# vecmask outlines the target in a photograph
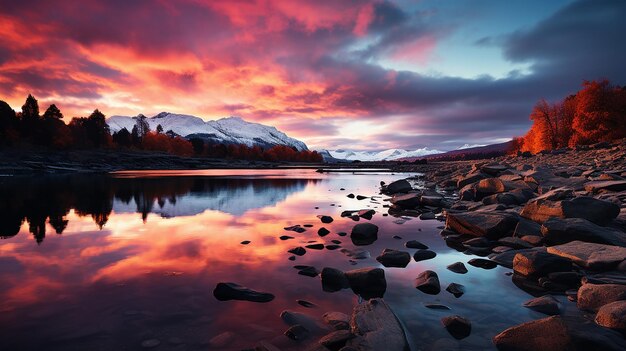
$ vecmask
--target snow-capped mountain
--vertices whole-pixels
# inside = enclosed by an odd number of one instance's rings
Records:
[[[239,117],[229,117],[216,120],[205,121],[196,116],[163,112],[146,119],[152,131],[160,124],[165,132],[170,130],[179,135],[187,138],[196,137],[218,143],[235,144],[244,144],[250,146],[258,145],[264,147],[279,145],[285,145],[295,147],[298,151],[308,150],[306,144],[285,134],[274,127],[246,121]],[[112,134],[124,128],[131,131],[136,122],[137,117],[123,116],[112,116],[106,120]]]
[[[336,159],[370,161],[381,161],[392,160],[410,157],[418,157],[433,154],[442,153],[442,151],[433,149],[423,148],[421,149],[411,150],[395,149],[391,149],[380,151],[364,151],[346,150],[342,149],[338,150],[327,150],[330,156]]]

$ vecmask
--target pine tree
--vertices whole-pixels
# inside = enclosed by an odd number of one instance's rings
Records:
[[[63,119],[63,115],[56,105],[55,104],[51,104],[45,112],[43,116],[44,119],[59,119],[57,120]]]

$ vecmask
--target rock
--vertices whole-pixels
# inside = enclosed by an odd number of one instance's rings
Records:
[[[356,198],[358,200],[363,200],[369,198],[369,197],[361,195],[357,195]]]
[[[390,202],[396,206],[404,208],[413,208],[417,207],[421,205],[421,200],[422,194],[413,192],[406,194],[397,194],[392,197]]]
[[[555,245],[567,243],[573,241],[580,241],[620,246],[626,247],[626,233],[620,231],[616,229],[599,226],[587,220],[579,218],[568,218],[566,219],[552,218],[545,221],[541,228],[542,234],[547,244]]]
[[[553,254],[569,259],[578,265],[585,268],[596,270],[609,270],[615,267],[626,259],[626,248],[616,246],[578,241],[573,241],[568,243],[560,245],[548,247],[546,252]]]
[[[354,259],[366,259],[371,257],[370,252],[366,250],[360,249],[351,250],[347,249],[343,249],[340,251],[349,257],[350,257]]]
[[[345,274],[350,287],[354,293],[360,296],[364,299],[378,298],[382,298],[386,290],[386,282],[384,270],[380,268],[374,268],[368,267],[345,272]]]
[[[302,306],[308,308],[312,308],[317,306],[315,304],[305,300],[296,300],[296,302]]]
[[[482,172],[492,176],[496,176],[500,173],[505,171],[509,168],[503,165],[494,164],[492,165],[485,165],[480,168]]]
[[[431,220],[436,219],[436,215],[432,212],[424,212],[426,213],[422,213],[419,217],[420,220]]]
[[[285,240],[294,239],[294,237],[285,235],[281,236],[280,235],[279,239],[284,241]]]
[[[518,253],[514,256],[513,265],[513,269],[515,272],[525,276],[530,276],[541,277],[546,276],[550,273],[555,272],[566,272],[571,271],[572,268],[571,261],[562,257],[545,252],[539,251],[532,252]]]
[[[317,218],[319,218],[321,222],[326,224],[331,223],[333,222],[333,218],[331,216],[323,215],[318,215]]]
[[[546,252],[546,248],[542,247],[528,249],[512,250],[508,251],[494,255],[490,256],[490,259],[495,262],[504,267],[509,268],[513,268],[513,262],[514,258],[517,253],[521,253],[534,252],[539,251]]]
[[[626,285],[614,284],[594,284],[588,283],[583,285],[578,289],[577,300],[577,305],[579,309],[591,311],[596,311],[602,306],[612,302],[626,300]]]
[[[603,306],[599,309],[595,319],[596,323],[601,326],[608,328],[615,329],[622,332],[622,333],[626,332],[626,301],[614,301],[616,302],[609,303]]]
[[[316,277],[319,275],[319,271],[314,267],[312,266],[308,266],[298,270],[298,274],[311,277]]]
[[[313,333],[317,333],[328,330],[327,326],[322,324],[314,317],[308,314],[294,311],[290,310],[285,310],[281,312],[280,317],[286,325],[290,326],[294,326],[298,325],[301,326],[309,332]],[[300,332],[300,330],[296,330],[296,332]]]
[[[558,301],[554,297],[550,295],[545,295],[540,297],[534,298],[524,303],[523,306],[535,311],[545,314],[550,315],[558,315],[560,312]]]
[[[351,239],[354,245],[360,246],[365,245],[369,245],[376,241],[378,232],[378,226],[370,223],[361,223],[356,225],[352,228],[351,235]]]
[[[318,232],[317,232],[320,237],[323,237],[331,233],[330,232],[330,231],[324,227],[322,227],[318,229]]]
[[[405,247],[407,248],[416,249],[428,249],[428,246],[427,246],[416,240],[410,240],[405,243]]]
[[[337,330],[332,332],[321,338],[318,342],[325,347],[331,350],[338,350],[344,346],[345,346],[346,342],[351,339],[355,337],[349,330]]]
[[[575,351],[583,351],[596,350],[611,351],[624,350],[626,346],[624,339],[619,333],[600,327],[591,322],[584,319],[558,316],[552,316],[546,318],[525,323],[507,329],[494,337],[493,341],[498,350],[505,351],[558,351],[562,350]]]
[[[479,200],[488,195],[505,192],[505,186],[502,180],[498,178],[486,178],[488,179],[483,179],[478,182],[475,187],[477,198]]]
[[[385,187],[385,193],[390,194],[400,193],[404,193],[408,192],[412,190],[412,186],[411,185],[407,180],[403,179],[392,182]]]
[[[324,322],[336,330],[346,330],[350,328],[349,324],[350,320],[349,316],[343,313],[339,312],[327,312],[322,317]]]
[[[498,240],[498,243],[505,246],[508,246],[514,249],[518,249],[531,248],[534,247],[528,243],[520,238],[514,237],[505,237]]]
[[[461,189],[462,188],[467,185],[477,182],[483,179],[487,178],[487,176],[481,173],[472,173],[463,177],[457,181],[457,188]]]
[[[355,306],[350,323],[352,332],[356,337],[347,341],[347,346],[352,347],[357,350],[364,351],[375,351],[379,350],[400,351],[408,351],[410,348],[404,331],[396,316],[385,302],[381,299],[373,299],[369,301]]]
[[[524,218],[520,218],[518,222],[514,231],[514,237],[521,237],[530,235],[535,236],[541,236],[541,225],[535,222],[528,220]]]
[[[464,294],[465,292],[465,288],[463,285],[455,283],[450,283],[445,290],[452,294],[457,298],[458,298]]]
[[[447,266],[447,269],[455,273],[462,274],[464,274],[468,272],[467,268],[465,266],[462,262],[457,262]]]
[[[306,252],[306,250],[302,247],[295,247],[293,248],[288,250],[288,252],[298,256],[303,256]]]
[[[274,295],[269,293],[261,292],[256,291],[234,283],[230,283],[218,283],[216,287],[213,292],[214,297],[219,301],[238,300],[248,301],[255,302],[268,302],[274,300]]]
[[[418,275],[415,281],[415,287],[419,290],[427,294],[435,295],[439,294],[441,288],[438,276],[435,272],[430,270],[426,270]]]
[[[481,237],[486,237],[490,239],[497,239],[509,235],[513,230],[517,224],[517,220],[514,216],[507,213],[473,212],[454,213],[450,212],[447,215],[446,228],[451,229],[460,234],[466,234]]]
[[[410,261],[411,257],[409,253],[407,252],[391,249],[384,249],[382,253],[375,259],[386,267],[396,267],[403,268],[407,266]]]
[[[441,318],[441,322],[449,333],[456,339],[461,339],[465,338],[469,336],[471,332],[471,324],[469,320],[465,318],[461,317],[456,315]]]
[[[293,231],[298,233],[302,233],[307,230],[306,229],[299,225],[293,225],[295,226],[284,227],[284,230],[289,231]]]
[[[468,264],[469,264],[475,267],[486,269],[493,269],[497,267],[497,263],[491,260],[483,259],[479,258],[469,259]]]
[[[420,249],[415,252],[413,256],[414,260],[417,262],[430,259],[436,257],[436,253],[433,251],[425,249]]]
[[[310,244],[305,246],[306,248],[316,250],[320,250],[324,249],[324,244],[318,243],[314,243],[316,244]]]
[[[290,326],[284,333],[284,335],[293,340],[300,341],[306,339],[309,335],[310,334],[308,328],[307,330],[304,326],[297,324]]]
[[[609,180],[607,181],[595,181],[589,182],[584,185],[585,190],[592,193],[596,193],[601,191],[620,192],[626,190],[626,180]]]
[[[242,241],[240,244],[245,245],[247,245],[251,243],[251,241],[247,240]]]
[[[540,199],[531,201],[527,203],[521,213],[521,216],[532,220],[539,223],[543,223],[552,217],[563,218],[582,218],[597,224],[601,224],[606,223],[617,217],[620,211],[619,206],[611,202],[600,200],[590,197],[582,196],[570,200],[554,201]]]
[[[423,305],[425,306],[424,307],[431,309],[442,310],[450,310],[450,307],[441,304],[437,304],[427,303]]]
[[[347,278],[344,272],[340,270],[328,267],[324,267],[320,275],[322,283],[322,287],[324,291],[329,292],[335,292],[340,290],[349,288],[349,283]]]
[[[144,348],[152,348],[156,347],[160,345],[160,341],[157,339],[148,339],[141,342],[141,347]]]

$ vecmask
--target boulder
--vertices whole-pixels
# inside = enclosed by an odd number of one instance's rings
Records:
[[[485,269],[493,269],[497,267],[497,262],[491,260],[479,258],[473,258],[468,261],[468,264],[475,267]]]
[[[410,183],[406,180],[405,179],[401,179],[393,182],[387,185],[384,190],[386,194],[404,193],[408,192],[412,190],[412,187]]]
[[[428,249],[428,246],[427,246],[420,242],[416,240],[410,240],[405,243],[405,247],[407,248],[414,249]]]
[[[331,223],[333,222],[333,218],[331,216],[323,215],[318,215],[317,218],[319,218],[321,222],[326,224]]]
[[[464,294],[465,292],[465,288],[463,285],[456,283],[451,283],[446,287],[446,291],[447,291],[452,294],[457,298],[458,298]]]
[[[521,213],[521,216],[539,223],[542,223],[553,217],[562,218],[582,218],[597,224],[603,224],[608,222],[617,217],[620,211],[619,206],[611,202],[583,196],[569,200],[553,201],[541,199],[532,200],[526,204]]]
[[[466,234],[474,236],[485,237],[491,239],[495,239],[507,236],[513,231],[518,221],[516,217],[510,214],[501,212],[497,213],[487,212],[459,212],[461,213],[447,212],[446,228],[453,230],[460,234]]]
[[[600,191],[606,191],[615,192],[626,191],[626,180],[609,180],[607,181],[595,181],[589,182],[584,185],[585,190],[592,193],[596,193]]]
[[[498,193],[501,193],[505,191],[505,186],[502,180],[498,178],[487,178],[481,180],[475,185],[475,189],[479,199],[485,196]]]
[[[461,189],[462,188],[469,184],[475,183],[479,181],[488,177],[488,176],[485,175],[481,173],[470,173],[465,176],[460,178],[457,182],[457,188]]]
[[[356,225],[352,228],[351,235],[351,239],[354,245],[369,245],[376,241],[378,232],[378,226],[371,223],[361,223]]]
[[[344,313],[340,312],[326,312],[322,317],[324,322],[331,327],[336,330],[345,330],[350,329],[349,323],[350,321],[350,317]]]
[[[415,287],[419,290],[427,294],[433,295],[437,295],[441,289],[439,280],[436,272],[430,270],[426,270],[418,275],[418,276],[415,280]]]
[[[386,281],[384,271],[384,269],[368,267],[345,272],[345,275],[348,281],[350,287],[354,293],[360,296],[364,299],[378,298],[382,298],[386,290]]]
[[[420,249],[415,252],[413,256],[414,260],[417,262],[430,259],[436,257],[436,253],[433,251],[425,249]]]
[[[553,245],[563,244],[573,241],[580,241],[626,247],[626,233],[616,229],[599,226],[587,220],[580,218],[568,218],[564,219],[556,218],[551,218],[542,224],[541,231],[546,243]]]
[[[554,297],[550,295],[545,295],[540,297],[534,298],[524,303],[523,306],[535,311],[545,314],[550,315],[558,315],[560,312],[558,301]]]
[[[351,331],[356,337],[347,341],[347,347],[362,351],[375,351],[379,350],[400,351],[409,351],[410,349],[405,333],[397,317],[383,299],[371,299],[368,302],[356,305],[353,311],[350,323]]]
[[[349,288],[349,283],[346,276],[344,272],[335,268],[325,267],[320,274],[322,285],[323,290],[329,292],[335,292],[340,290]]]
[[[600,327],[585,319],[572,317],[552,316],[546,318],[525,323],[507,329],[494,337],[493,341],[497,349],[503,351],[560,351],[564,350],[573,351],[586,351],[593,350],[614,351],[626,349],[626,341],[619,333]]]
[[[546,276],[550,273],[555,272],[567,272],[572,270],[571,260],[545,252],[539,251],[532,251],[530,252],[517,253],[514,257],[513,262],[513,270],[518,273],[524,276],[530,276],[541,277]]]
[[[414,208],[420,206],[422,194],[415,192],[404,194],[397,194],[392,197],[390,202],[396,206],[404,208]]]
[[[403,268],[407,266],[410,261],[411,257],[408,252],[391,249],[386,249],[382,250],[384,251],[375,259],[379,262],[386,267],[396,267]]]
[[[541,225],[533,221],[524,218],[520,218],[515,228],[514,232],[514,236],[522,238],[521,237],[530,235],[537,236],[542,236],[541,231]]]
[[[465,266],[462,262],[457,262],[447,266],[447,269],[455,273],[462,274],[464,274],[468,272],[467,268]]]
[[[513,264],[514,258],[518,253],[526,253],[540,251],[546,252],[546,248],[542,247],[536,247],[538,248],[527,249],[511,250],[490,256],[490,259],[495,262],[504,267],[509,268],[513,268]]]
[[[626,248],[617,246],[577,241],[573,241],[568,243],[560,245],[548,247],[546,252],[570,259],[571,261],[584,268],[595,270],[608,270],[615,267],[626,259]]]
[[[321,345],[331,350],[338,350],[344,346],[345,346],[346,342],[351,339],[355,337],[349,330],[337,330],[332,332],[321,338],[318,342]]]
[[[274,295],[266,292],[259,292],[237,284],[228,282],[224,283],[220,281],[216,286],[213,292],[214,297],[219,301],[238,300],[264,303],[272,301],[274,299]]]
[[[456,339],[463,339],[469,336],[471,332],[471,324],[469,320],[457,315],[448,316],[441,319],[442,323],[448,332]]]
[[[496,176],[500,173],[503,172],[508,169],[507,166],[503,165],[495,164],[491,164],[493,165],[485,165],[480,168],[482,172],[492,176]]]
[[[616,302],[609,303],[601,307],[598,311],[595,320],[598,325],[608,328],[615,329],[622,332],[622,333],[626,332],[626,301],[614,301]]]
[[[616,284],[596,284],[588,283],[583,285],[578,289],[577,300],[577,307],[583,310],[596,311],[601,307],[612,302],[626,300],[626,285]]]

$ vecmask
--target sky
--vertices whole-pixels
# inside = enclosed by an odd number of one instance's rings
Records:
[[[523,134],[530,127],[529,112],[541,97],[553,102],[577,91],[584,80],[607,78],[614,84],[626,85],[626,48],[622,37],[626,30],[626,0],[466,1],[279,0],[242,0],[220,1],[190,0],[86,0],[80,1],[0,0],[0,97],[18,111],[29,93],[38,98],[42,110],[54,102],[69,120],[72,116],[86,116],[97,107],[106,115],[153,115],[162,111],[195,115],[206,120],[235,115],[247,120],[272,125],[316,149],[384,150],[389,148],[450,150],[467,145],[498,143]]]

